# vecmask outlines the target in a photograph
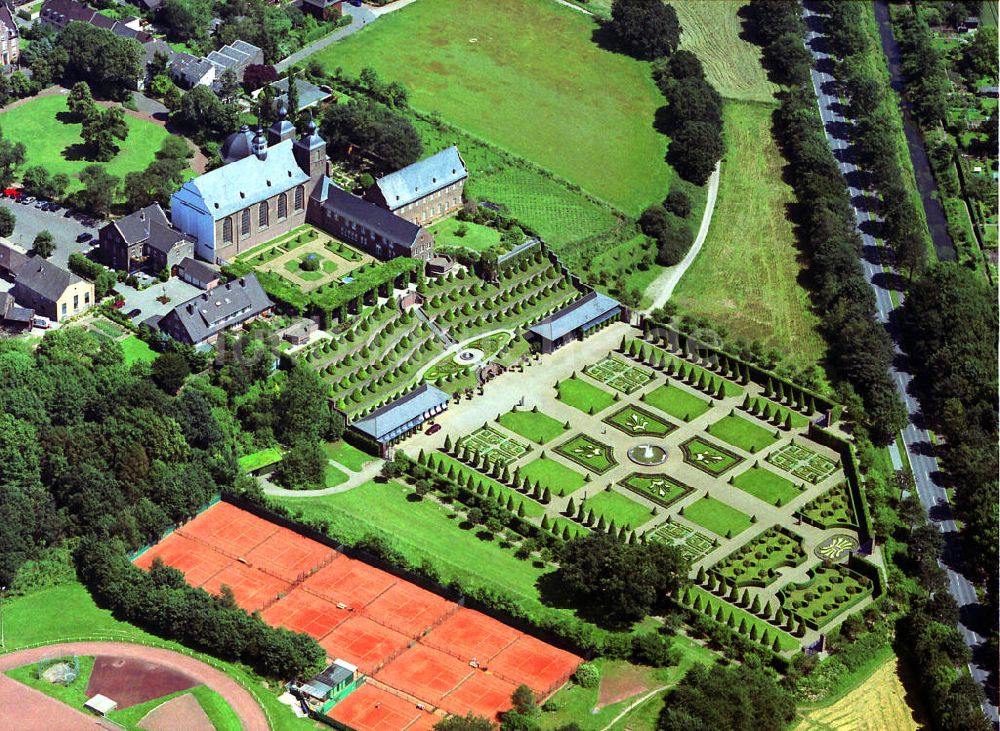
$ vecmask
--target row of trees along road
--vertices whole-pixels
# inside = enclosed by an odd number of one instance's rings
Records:
[[[866,428],[874,442],[885,443],[906,424],[906,413],[889,373],[894,351],[890,337],[876,319],[875,297],[859,261],[861,245],[845,182],[827,143],[806,66],[794,85],[781,91],[779,108],[774,117],[774,133],[782,148],[799,205],[795,213],[799,224],[799,236],[810,264],[806,277],[829,349],[832,374],[839,379],[840,397],[856,420]],[[747,10],[755,40],[767,45],[789,32],[804,37],[800,5],[792,0],[752,0]]]

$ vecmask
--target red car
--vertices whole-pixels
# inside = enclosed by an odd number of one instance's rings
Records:
[[[426,431],[426,435],[433,435],[441,429],[441,424],[432,424]]]

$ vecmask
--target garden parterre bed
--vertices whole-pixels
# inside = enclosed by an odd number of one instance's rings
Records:
[[[677,546],[683,557],[692,563],[696,562],[712,551],[718,545],[716,540],[681,523],[668,519],[668,521],[659,526],[650,536],[651,539],[671,544]]]
[[[553,494],[560,496],[567,496],[575,492],[586,484],[586,479],[584,475],[547,457],[540,457],[518,468],[518,475],[523,478],[533,483],[537,482],[541,488],[549,488]]]
[[[589,365],[584,368],[585,374],[626,395],[630,394],[641,388],[653,379],[653,374],[646,370],[628,362],[612,356],[608,356],[597,363]]]
[[[769,454],[766,459],[771,464],[791,474],[812,484],[817,484],[836,472],[837,465],[833,461],[802,445],[792,442]]]
[[[516,409],[500,416],[498,421],[501,426],[520,435],[537,444],[545,444],[563,433],[567,427],[555,419],[537,410],[520,410]]]
[[[611,406],[615,401],[614,397],[606,391],[582,380],[574,376],[559,382],[556,386],[559,400],[588,414],[595,414]]]
[[[678,419],[686,422],[696,418],[707,412],[710,405],[703,399],[671,384],[665,384],[642,396],[642,402]]]
[[[731,483],[736,487],[771,505],[779,507],[786,504],[800,494],[800,488],[792,482],[763,467],[754,466],[731,479]]]
[[[602,490],[587,499],[583,504],[586,511],[592,510],[595,518],[604,518],[604,523],[609,526],[613,523],[618,528],[635,530],[652,519],[653,514],[650,509],[613,490]]]
[[[506,466],[527,454],[531,450],[528,446],[489,426],[484,426],[460,440],[459,445],[482,457],[486,461]]]
[[[705,428],[707,433],[747,452],[754,453],[775,443],[780,437],[773,432],[738,415],[729,415]]]
[[[693,491],[692,488],[665,474],[647,474],[635,472],[618,482],[621,486],[665,508],[669,507]]]
[[[743,458],[728,450],[699,437],[693,437],[680,445],[685,462],[702,471],[713,476],[720,476],[743,461]]]
[[[663,437],[674,431],[677,426],[640,407],[631,404],[602,419],[603,421],[630,436],[640,436]]]
[[[556,447],[555,451],[568,459],[585,467],[596,474],[602,474],[608,471],[617,464],[611,447],[587,435],[581,433],[576,435],[569,440]]]
[[[778,526],[768,529],[728,555],[714,565],[713,570],[724,580],[737,586],[767,587],[777,579],[776,570],[781,567],[801,565],[808,557],[801,545],[801,538]]]
[[[806,521],[821,528],[826,529],[837,527],[857,527],[858,522],[849,488],[847,482],[840,482],[807,503],[799,509],[798,514]]]
[[[679,513],[685,518],[717,535],[729,538],[735,537],[751,526],[752,522],[751,517],[731,506],[714,498],[706,496],[696,502],[683,508]]]
[[[810,571],[810,580],[803,584],[788,585],[779,592],[784,608],[798,616],[808,624],[816,628],[824,626],[870,594],[872,590],[871,580],[845,567],[833,565],[820,565]]]

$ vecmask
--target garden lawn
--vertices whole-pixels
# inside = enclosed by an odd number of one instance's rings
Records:
[[[603,516],[608,525],[613,520],[617,527],[624,527],[634,531],[654,517],[652,511],[639,503],[613,490],[602,490],[586,500],[584,505],[587,510],[593,510],[595,517]]]
[[[366,463],[376,460],[376,458],[343,441],[339,441],[334,443],[324,443],[323,449],[328,458],[338,463],[349,470],[354,471],[360,471]]]
[[[754,467],[733,478],[733,483],[736,487],[750,494],[771,505],[784,505],[799,495],[799,491],[794,483],[762,467]]]
[[[241,471],[249,473],[278,462],[282,460],[282,453],[277,447],[269,447],[251,454],[240,457],[238,461]]]
[[[564,425],[555,419],[541,412],[515,410],[502,415],[499,420],[500,425],[538,444],[543,444],[562,434],[565,430]]]
[[[21,170],[40,164],[51,174],[64,173],[71,177],[69,193],[82,187],[77,176],[91,161],[82,158],[81,124],[61,122],[57,116],[68,113],[66,96],[56,95],[35,98],[22,105],[4,111],[0,123],[4,139],[14,142],[23,142],[26,148],[26,158]],[[118,142],[120,149],[117,155],[108,162],[100,163],[109,174],[122,178],[129,172],[140,171],[155,159],[155,154],[168,134],[162,126],[126,114],[125,119],[129,132],[127,139]]]
[[[542,488],[548,488],[555,494],[562,496],[569,495],[583,486],[586,482],[584,475],[547,457],[541,457],[521,467],[519,473],[524,478],[533,482],[537,481]]]
[[[412,106],[424,112],[437,111],[450,122],[562,176],[633,215],[664,195],[674,174],[664,162],[667,140],[653,128],[654,113],[664,103],[651,78],[649,64],[601,48],[592,38],[599,26],[590,17],[547,0],[462,0],[424,0],[382,17],[377,23],[312,56],[331,71],[338,67],[355,76],[363,67],[373,67],[384,79],[400,81],[410,90]]]
[[[323,487],[330,488],[342,484],[348,480],[348,476],[329,461],[324,467]]]
[[[642,400],[645,404],[652,406],[674,417],[687,421],[697,418],[710,409],[708,402],[700,397],[689,393],[671,384],[666,384],[655,389],[644,396]]]
[[[155,360],[159,355],[137,336],[133,335],[120,342],[124,353],[124,361],[126,366],[130,366],[134,363],[139,362],[144,362],[149,363]]]
[[[163,640],[128,623],[117,620],[106,610],[97,607],[85,587],[76,581],[34,592],[26,596],[7,599],[4,605],[4,620],[7,649],[12,650],[24,647],[75,639],[119,639],[125,642],[142,642],[192,654],[176,642]],[[314,731],[315,723],[307,719],[297,719],[277,698],[277,692],[265,688],[259,679],[238,666],[194,653],[198,659],[205,660],[245,685],[268,711],[275,731]],[[210,715],[214,722],[217,716]]]
[[[453,246],[462,247],[476,251],[483,251],[498,245],[501,238],[500,232],[496,229],[470,222],[463,222],[455,218],[448,218],[430,227],[429,231],[434,235],[436,246]],[[462,236],[457,235],[456,230],[463,226],[467,232]]]
[[[707,433],[743,450],[752,453],[756,452],[778,441],[779,437],[775,436],[774,432],[750,421],[738,415],[729,415],[712,424],[706,429]]]
[[[771,135],[771,106],[727,101],[724,105],[724,133],[727,150],[721,169],[720,187],[711,226],[700,253],[676,287],[672,298],[683,312],[725,325],[731,336],[759,342],[779,350],[784,360],[800,369],[822,363],[826,348],[818,329],[818,317],[812,311],[808,292],[800,283],[805,266],[786,209],[795,202],[791,187],[781,178],[785,162]],[[697,4],[711,8],[716,2]]]
[[[707,496],[684,508],[681,513],[688,520],[720,536],[726,536],[731,533],[732,538],[751,526],[750,516],[716,499]]]
[[[559,382],[557,386],[559,400],[586,413],[597,413],[612,405],[615,401],[613,395],[601,389],[576,377],[573,377]]]
[[[371,534],[380,534],[389,545],[413,563],[429,562],[440,574],[443,584],[458,579],[468,586],[480,586],[507,593],[533,614],[542,609],[536,582],[548,570],[536,568],[532,562],[516,560],[511,550],[501,548],[497,542],[478,539],[474,532],[459,528],[461,519],[445,506],[432,499],[411,502],[412,491],[394,482],[382,483],[370,482],[343,493],[329,496],[305,498],[282,498],[279,502],[307,519],[330,521],[330,534],[350,545]]]

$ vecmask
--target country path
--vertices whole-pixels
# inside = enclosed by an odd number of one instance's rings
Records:
[[[698,255],[708,233],[716,201],[719,184],[721,162],[717,164],[708,181],[707,198],[702,220],[693,244],[684,259],[678,264],[668,268],[651,283],[647,290],[651,300],[651,305],[643,311],[648,312],[663,307],[670,298],[677,284]]]
[[[186,674],[217,693],[227,702],[237,716],[244,731],[268,731],[269,725],[264,712],[251,693],[231,677],[199,660],[171,650],[135,644],[112,642],[91,641],[87,642],[58,643],[14,652],[0,656],[0,698],[8,695],[13,682],[19,692],[26,687],[2,674],[6,670],[37,662],[43,658],[61,655],[91,656],[102,655],[124,657],[171,667]],[[80,713],[81,718],[89,721],[86,728],[93,728],[98,725],[97,718]],[[25,702],[30,694],[23,692],[20,702]]]
[[[373,480],[380,472],[382,464],[382,459],[372,458],[372,461],[366,463],[360,471],[355,472],[330,459],[331,464],[349,473],[348,481],[332,487],[312,490],[293,490],[280,487],[265,479],[260,480],[264,493],[271,496],[300,498],[305,497],[316,497],[332,495],[347,491]]]

